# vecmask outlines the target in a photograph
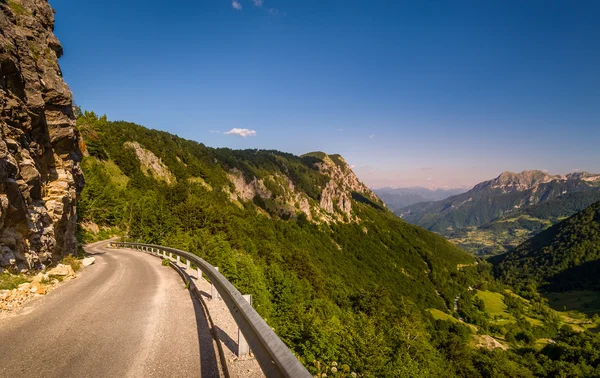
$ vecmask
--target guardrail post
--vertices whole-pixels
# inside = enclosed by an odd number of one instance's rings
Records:
[[[179,264],[181,261],[181,259],[179,255],[177,255],[176,260],[177,260],[177,264]]]
[[[220,299],[219,293],[214,285],[215,284],[211,282],[211,299],[216,300]],[[219,271],[219,269],[218,267],[214,267],[215,270],[218,271]]]
[[[202,278],[202,272],[200,268],[197,268],[197,280],[201,280]]]
[[[187,259],[186,262],[186,270],[188,271],[190,270],[191,264],[189,259]]]
[[[173,261],[173,256],[172,252],[169,252],[169,260]]]
[[[248,356],[250,353],[250,349],[247,341],[240,329],[238,326],[238,349],[237,354],[238,358],[242,358]],[[244,299],[251,305],[252,305],[252,295],[250,294],[248,295],[243,295]]]

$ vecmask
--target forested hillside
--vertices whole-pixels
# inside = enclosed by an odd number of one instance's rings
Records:
[[[86,155],[83,164],[87,183],[79,205],[83,226],[89,230],[110,228],[121,231],[128,239],[182,248],[198,254],[216,266],[242,291],[253,293],[258,311],[308,365],[314,361],[343,361],[354,370],[378,376],[396,376],[411,366],[423,371],[437,371],[444,355],[432,351],[426,337],[415,338],[411,334],[426,334],[423,308],[445,309],[467,287],[474,284],[474,274],[460,273],[457,266],[473,264],[473,258],[436,235],[406,223],[395,216],[355,178],[341,157],[315,153],[300,157],[273,151],[214,149],[161,132],[122,122],[110,122],[87,112],[77,123],[84,138]],[[91,237],[90,232],[83,230],[83,237]]]
[[[578,357],[587,345],[600,346],[600,339],[588,332],[560,331],[571,339],[550,344],[547,339],[557,337],[561,326],[572,323],[548,308],[540,298],[520,299],[492,278],[490,265],[463,252],[438,235],[404,222],[387,210],[381,201],[356,178],[341,156],[315,152],[300,157],[275,151],[215,149],[165,133],[125,122],[111,122],[90,112],[78,117],[78,129],[82,136],[83,167],[87,183],[80,200],[81,240],[99,239],[116,233],[127,239],[171,246],[194,252],[219,268],[242,292],[253,294],[255,307],[313,374],[348,377],[352,371],[363,377],[503,377],[550,376],[574,371],[600,375],[597,356]]]
[[[502,280],[518,288],[524,289],[530,286],[534,288],[540,287],[547,291],[590,290],[600,291],[600,201],[584,210],[541,233],[517,247],[514,251],[494,259],[497,273]]]

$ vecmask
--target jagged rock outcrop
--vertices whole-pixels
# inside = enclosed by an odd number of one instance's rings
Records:
[[[235,188],[235,199],[245,201],[252,200],[256,195],[264,199],[271,197],[271,192],[266,187],[263,180],[254,178],[249,182],[246,182],[242,172],[238,169],[233,169],[227,176],[233,184]]]
[[[81,159],[72,105],[72,95],[64,81],[57,61],[64,51],[53,33],[54,12],[46,0],[9,0],[0,3],[0,267],[16,266],[20,269],[25,269],[59,256],[76,252],[76,208],[78,192],[83,188],[83,177],[79,163]]]
[[[176,182],[176,178],[166,165],[151,151],[144,148],[137,142],[125,142],[124,147],[133,149],[141,165],[143,174],[151,175],[160,180],[162,180],[169,184],[172,184]]]
[[[305,214],[307,219],[319,222],[347,222],[360,221],[352,213],[352,202],[357,194],[379,207],[384,208],[385,206],[379,198],[358,179],[350,167],[340,155],[330,155],[320,152],[314,152],[303,156],[310,156],[316,159],[314,166],[328,180],[320,190],[319,200],[312,199],[304,192],[297,189],[290,177],[282,174],[272,174],[261,179],[254,177],[249,181],[239,169],[234,168],[226,175],[233,186],[233,192],[228,186],[222,189],[229,194],[231,200],[237,203],[248,201],[263,202],[263,206],[268,207],[271,213],[274,213],[283,218],[294,217],[301,213]]]
[[[353,193],[361,194],[378,205],[385,206],[381,200],[365,185],[359,180],[350,167],[340,155],[326,155],[322,157],[322,162],[316,164],[320,171],[331,178],[323,190],[321,196],[320,207],[337,220],[342,221],[345,216],[347,220],[352,220],[352,197]]]

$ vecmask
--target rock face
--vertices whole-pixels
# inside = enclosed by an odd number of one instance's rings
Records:
[[[26,269],[55,257],[76,252],[76,207],[78,194],[83,186],[83,177],[79,163],[81,159],[72,105],[72,95],[64,81],[57,61],[63,52],[61,45],[53,34],[54,12],[46,0],[9,0],[0,2],[0,267],[16,266],[20,269]]]
[[[352,198],[353,194],[359,194],[381,207],[385,206],[381,200],[367,187],[360,181],[342,157],[338,155],[327,155],[322,158],[322,162],[316,164],[321,172],[331,178],[321,193],[320,207],[337,221],[352,220]]]
[[[319,222],[355,222],[360,220],[352,213],[352,202],[358,195],[363,201],[367,201],[379,208],[385,208],[383,202],[359,180],[341,156],[337,155],[330,155],[320,152],[314,152],[304,156],[311,156],[316,158],[315,167],[328,180],[320,190],[319,200],[312,199],[304,192],[298,190],[290,178],[284,174],[279,173],[268,175],[261,179],[254,177],[248,181],[239,169],[235,168],[226,174],[234,189],[232,193],[228,186],[223,189],[229,194],[231,200],[237,203],[247,202],[253,200],[268,208],[270,213],[274,213],[283,218],[293,217],[300,213],[304,214],[308,220]]]
[[[143,148],[138,142],[125,142],[124,147],[133,149],[141,165],[143,173],[147,175],[151,175],[160,180],[162,180],[169,184],[173,184],[176,180],[174,175],[169,169],[155,154],[148,150]]]

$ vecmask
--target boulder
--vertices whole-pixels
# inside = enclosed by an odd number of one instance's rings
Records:
[[[93,257],[87,257],[89,258],[85,258],[82,260],[81,261],[82,266],[85,267],[89,266],[95,263],[95,258]]]
[[[71,266],[69,265],[58,264],[58,265],[49,271],[47,272],[48,276],[58,276],[67,277],[74,276],[75,274]]]

